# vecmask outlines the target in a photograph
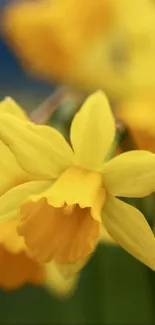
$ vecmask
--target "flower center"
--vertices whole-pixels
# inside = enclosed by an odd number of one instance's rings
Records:
[[[31,197],[21,208],[22,220],[21,224],[19,228],[19,233],[25,237],[25,241],[31,252],[39,261],[44,262],[54,260],[60,264],[72,264],[88,257],[94,249],[100,237],[102,227],[101,214],[101,210],[105,202],[106,197],[106,193],[103,187],[102,175],[97,172],[87,171],[77,167],[71,167],[64,172],[54,184],[54,185],[40,196],[35,198]]]

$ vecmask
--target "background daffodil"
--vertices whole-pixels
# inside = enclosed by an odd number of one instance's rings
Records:
[[[94,250],[101,237],[102,227],[104,226],[111,236],[117,242],[130,253],[151,268],[155,270],[155,238],[149,226],[141,212],[115,197],[141,197],[149,195],[155,188],[155,155],[148,151],[131,151],[120,155],[106,162],[106,157],[115,136],[115,122],[106,97],[100,90],[89,97],[75,116],[71,124],[70,137],[72,147],[68,144],[60,133],[54,129],[47,126],[39,126],[29,121],[21,120],[17,117],[6,114],[0,114],[0,139],[8,146],[23,170],[37,180],[19,185],[6,193],[0,200],[0,210],[1,220],[21,217],[17,232],[24,237],[25,242],[31,253],[38,261],[45,262],[52,260],[57,264],[62,272],[67,270],[68,274],[74,273],[84,265]]]
[[[16,3],[12,6],[9,6],[4,16],[4,30],[17,51],[19,56],[23,57],[27,67],[31,68],[37,73],[43,73],[47,79],[66,80],[74,84],[74,73],[77,63],[79,67],[78,57],[83,56],[83,51],[91,49],[92,39],[98,39],[98,34],[103,36],[109,19],[107,1],[99,0],[96,2],[92,1],[81,1],[69,0],[65,1],[59,0],[55,1],[47,0],[41,1]],[[77,69],[75,73],[76,77],[76,82],[79,83],[81,79]],[[88,79],[88,75],[82,77]],[[38,35],[40,38],[40,42],[38,42]],[[83,63],[80,58],[80,63]],[[23,41],[25,45],[23,48]]]
[[[155,153],[155,99],[151,97],[147,96],[146,97],[140,96],[142,97],[129,98],[131,99],[126,100],[121,103],[118,104],[115,110],[115,114],[120,118],[127,127],[127,128],[130,133],[135,144],[138,149],[149,150]]]
[[[4,12],[3,21],[3,29],[4,35],[25,67],[26,71],[29,69],[33,74],[50,81],[68,83],[90,92],[100,88],[105,89],[108,94],[114,99],[147,91],[154,93],[155,80],[154,73],[155,41],[154,37],[155,31],[155,13],[153,1],[145,0],[119,0],[115,1],[111,0],[78,0],[40,0],[36,1],[27,1],[11,2]]]

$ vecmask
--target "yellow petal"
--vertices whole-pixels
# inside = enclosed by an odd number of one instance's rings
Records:
[[[26,244],[35,258],[42,262],[47,262],[54,259],[57,264],[72,264],[77,267],[76,263],[88,257],[94,250],[99,240],[102,226],[101,217],[101,211],[106,199],[106,194],[104,189],[102,186],[102,177],[101,173],[84,170],[78,167],[71,167],[65,171],[53,185],[43,193],[41,195],[31,196],[25,201],[20,210],[22,216],[21,225],[19,225],[19,234],[24,236]]]
[[[22,218],[21,223],[18,227],[18,231],[19,235],[24,236],[25,242],[30,251],[31,255],[40,262],[43,263],[53,260],[58,264],[76,265],[76,263],[88,257],[94,251],[97,242],[100,237],[101,224],[92,218],[90,215],[89,209],[80,209],[79,207],[75,207],[71,213],[66,208],[55,208],[48,204],[44,197],[37,202],[30,201],[25,203],[21,208],[21,212]]]
[[[71,277],[67,279],[63,277],[56,264],[57,263],[51,262],[47,264],[45,268],[46,275],[46,279],[45,284],[48,289],[49,290],[56,295],[62,297],[67,297],[74,293],[75,289],[76,289],[79,277],[78,275],[71,276]]]
[[[45,272],[44,267],[34,260],[29,257],[24,250],[16,254],[14,254],[9,251],[2,246],[0,246],[0,288],[7,290],[7,291],[16,289],[25,285],[26,284],[40,285],[44,283],[45,277]]]
[[[70,133],[71,140],[76,156],[77,163],[86,168],[93,169],[100,169],[102,165],[103,161],[109,150],[114,138],[115,132],[115,124],[113,116],[107,99],[104,93],[98,91],[89,97],[83,105],[80,110],[75,116],[72,122],[71,129],[71,135]]]
[[[8,113],[18,117],[19,118],[23,120],[28,120],[28,118],[25,112],[20,107],[12,98],[8,97],[7,97],[2,101],[0,103],[0,113]]]
[[[100,240],[100,243],[105,244],[116,245],[116,243],[109,234],[104,227],[103,227]]]
[[[38,194],[43,191],[49,186],[51,185],[51,181],[35,181],[31,182],[28,182],[24,184],[19,185],[13,188],[0,197],[0,220],[3,221],[12,219],[18,217],[18,214],[20,206],[27,197],[28,196],[32,194]]]
[[[68,278],[68,280],[73,277],[77,276],[77,273],[83,268],[84,268],[88,261],[91,257],[91,254],[89,257],[85,258],[84,258],[73,264],[57,264],[57,268],[61,274],[67,281]]]
[[[109,193],[115,196],[130,197],[141,197],[146,196],[155,191],[155,155],[148,151],[140,151],[135,150],[135,151],[126,152],[114,158],[108,162],[103,166],[103,175],[104,183],[106,188]]]
[[[105,78],[103,65],[105,60],[104,47],[102,50],[103,44],[105,47],[104,35],[111,14],[109,11],[109,5],[107,1],[99,0],[97,2],[90,0],[84,1],[82,0],[78,1],[74,0],[68,1],[57,1],[49,0],[47,5],[46,1],[27,1],[16,3],[12,7],[12,1],[5,11],[3,28],[6,36],[11,43],[13,47],[25,65],[26,69],[31,69],[33,73],[37,73],[41,76],[53,81],[55,80],[67,83],[69,82],[75,85],[82,86],[89,91],[96,88],[96,78],[99,85],[104,85]],[[99,53],[96,50],[96,40],[101,39]],[[84,56],[85,60],[79,59]],[[91,66],[87,63],[91,61]]]
[[[0,138],[10,149],[15,156],[18,162],[23,169],[27,172],[39,178],[46,179],[56,178],[63,170],[72,164],[73,154],[71,149],[61,134],[53,128],[46,126],[42,126],[36,125],[32,122],[22,121],[17,118],[8,114],[4,114],[0,116]]]
[[[1,221],[0,224],[0,247],[2,246],[11,253],[13,254],[17,254],[24,250],[25,250],[24,238],[18,235],[16,228],[17,228],[18,221],[16,220],[11,220],[7,221]]]
[[[21,169],[12,153],[6,145],[1,141],[0,142],[0,196],[17,184],[18,184],[22,181],[27,179],[27,176],[25,172]]]
[[[90,208],[92,217],[97,221],[101,222],[101,210],[105,202],[106,198],[106,192],[103,186],[104,185],[101,173],[94,171],[89,171],[79,167],[74,166],[67,169],[59,178],[50,189],[46,191],[46,196],[48,199],[48,203],[56,207],[61,207],[66,204],[70,207],[74,207],[77,203],[81,209],[86,208]]]
[[[24,243],[24,239],[18,235],[16,229],[17,225],[17,221],[13,220],[6,222],[0,222],[0,287],[6,290],[11,290],[21,286],[27,283],[40,284],[44,282],[45,276],[45,272],[44,267],[34,260],[28,255],[26,251],[26,247]]]
[[[141,212],[132,206],[129,205],[116,198],[108,196],[109,197],[103,211],[103,224],[113,239],[120,245],[129,253],[155,271],[155,238],[152,231],[147,222],[145,218]]]
[[[147,96],[141,94],[140,96],[131,98],[128,100],[121,103],[122,104],[119,103],[115,110],[115,114],[121,119],[128,128],[129,131],[136,145],[136,147],[142,150],[150,150],[150,151],[155,153],[155,98],[151,96]]]

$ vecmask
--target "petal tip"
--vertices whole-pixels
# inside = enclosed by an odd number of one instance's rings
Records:
[[[98,99],[103,100],[107,102],[109,104],[108,98],[103,90],[99,89],[93,93],[89,96],[89,99]]]

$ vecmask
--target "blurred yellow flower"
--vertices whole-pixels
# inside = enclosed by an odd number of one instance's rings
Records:
[[[12,219],[21,217],[18,227],[18,233],[23,236],[32,256],[41,262],[47,262],[53,260],[64,274],[71,274],[77,272],[87,261],[101,238],[103,225],[113,239],[134,256],[153,269],[155,269],[155,238],[143,215],[138,210],[116,198],[115,196],[128,197],[142,197],[150,194],[155,188],[155,155],[147,151],[133,151],[122,154],[108,161],[104,162],[115,136],[115,122],[105,95],[100,91],[88,97],[88,98],[74,118],[71,125],[70,136],[72,149],[67,143],[61,134],[56,130],[48,126],[38,126],[33,123],[5,113],[0,115],[0,138],[15,156],[22,169],[37,180],[19,185],[9,191],[0,198],[0,220]]]
[[[65,0],[39,0],[35,1],[16,2],[12,5],[9,5],[5,12],[3,21],[4,23],[3,30],[6,37],[13,47],[25,66],[26,70],[29,69],[38,75],[51,81],[58,81],[70,83],[89,91],[93,91],[99,88],[104,89],[113,96],[123,96],[147,90],[154,92],[155,80],[155,75],[153,72],[155,69],[155,40],[154,36],[155,32],[155,9],[153,1],[141,0],[119,0],[115,1],[111,0],[91,0],[87,1]]]
[[[120,104],[116,108],[115,113],[124,123],[127,127],[130,133],[137,148],[144,150],[149,150],[155,153],[155,99],[150,98],[146,98],[140,97],[142,98],[135,98],[127,100],[126,100]]]
[[[46,77],[72,81],[74,70],[77,64],[77,56],[81,55],[81,50],[87,46],[91,41],[92,38],[96,38],[96,33],[100,32],[104,33],[107,22],[107,1],[99,0],[95,3],[94,1],[86,1],[64,0],[66,1],[59,0],[55,1],[49,0],[42,0],[44,1],[24,2],[18,5],[9,6],[4,17],[4,29],[9,38],[14,42],[15,48],[17,45],[17,53],[23,57],[28,69],[31,65],[35,72],[43,73]]]

